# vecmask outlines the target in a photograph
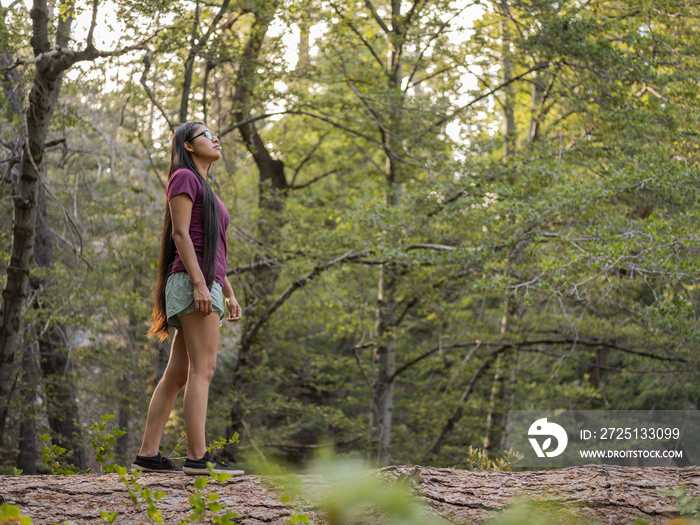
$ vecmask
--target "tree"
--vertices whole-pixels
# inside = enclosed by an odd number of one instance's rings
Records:
[[[46,0],[35,0],[30,11],[32,23],[32,36],[30,41],[34,58],[24,61],[19,59],[7,69],[13,69],[22,65],[33,65],[35,70],[26,108],[24,112],[23,143],[19,176],[13,187],[13,221],[11,254],[3,291],[0,319],[0,439],[2,438],[15,376],[14,366],[20,326],[29,288],[29,273],[35,251],[36,227],[39,204],[39,183],[45,185],[42,174],[47,131],[60,93],[64,73],[76,63],[119,54],[139,47],[139,45],[116,51],[100,51],[95,48],[93,40],[97,17],[98,1],[93,2],[92,19],[84,49],[77,51],[70,48],[71,29],[75,15],[74,2],[62,1],[53,20]],[[55,23],[55,32],[53,45],[49,38],[49,23]]]

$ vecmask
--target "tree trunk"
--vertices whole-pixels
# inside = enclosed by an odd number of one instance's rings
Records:
[[[66,349],[63,334],[56,328],[52,328],[40,342],[41,367],[44,378],[44,386],[47,402],[47,415],[53,443],[66,449],[66,461],[79,469],[83,470],[87,468],[79,415],[72,375],[73,365],[70,351]]]
[[[185,63],[185,70],[183,80],[179,113],[179,124],[185,123],[187,120],[190,94],[191,92],[195,60],[201,50],[206,44],[209,38],[227,10],[230,0],[224,0],[213,20],[211,25],[199,40],[198,36],[203,33],[199,26],[200,18],[199,20],[200,6],[197,1],[195,12],[195,19],[193,25],[189,53]],[[204,113],[206,116],[206,109]]]
[[[2,81],[2,87],[5,100],[10,102],[9,108],[13,114],[21,120],[23,112],[23,105],[24,93],[18,68],[14,68],[4,72],[4,77]],[[5,176],[13,184],[17,177],[19,162],[22,153],[23,139],[21,129],[16,129],[6,140],[6,146],[10,147],[12,158],[4,173],[0,173],[0,183],[7,183]],[[0,68],[5,69],[10,67],[14,62],[14,57],[9,53],[0,53]],[[4,32],[4,19],[0,27]]]
[[[494,420],[498,418],[496,411],[496,398],[501,390],[502,382],[500,367],[501,361],[501,356],[498,357],[496,364],[496,371],[493,380],[489,400],[488,411],[486,421],[486,428],[484,433],[483,450],[488,453],[492,452],[494,440],[492,438],[492,427]]]
[[[67,449],[66,460],[73,465],[82,470],[87,468],[85,456],[73,374],[74,369],[69,346],[65,336],[66,328],[62,324],[51,323],[43,336],[39,337],[40,366],[43,374],[47,414],[52,436],[53,443]],[[54,265],[53,246],[53,236],[49,224],[46,208],[45,189],[39,185],[37,195],[37,210],[35,250],[35,265],[40,268],[49,268]],[[46,313],[41,318],[50,314],[51,305],[41,301],[40,290],[52,284],[46,279],[32,278],[30,282],[32,290],[36,292],[35,307]]]
[[[237,128],[259,171],[259,195],[258,206],[261,211],[257,234],[259,239],[268,245],[274,246],[279,243],[279,232],[282,225],[282,212],[285,207],[285,191],[288,187],[283,162],[272,157],[253,122]],[[245,303],[253,306],[247,310],[244,317],[239,356],[236,362],[234,386],[246,398],[254,397],[256,386],[254,378],[248,377],[249,372],[258,366],[262,358],[262,343],[256,339],[259,333],[259,322],[269,304],[269,299],[274,292],[280,269],[261,266],[249,273],[245,293]],[[240,64],[235,83],[235,91],[232,99],[234,120],[241,122],[248,118],[257,75],[258,60],[267,31],[279,4],[274,1],[267,9],[254,12],[255,19],[240,59]],[[242,431],[244,416],[242,407],[235,402],[230,411],[231,425],[229,434]],[[252,421],[254,427],[259,421]]]
[[[506,158],[510,157],[514,154],[516,145],[517,135],[515,116],[515,96],[513,84],[510,83],[504,87],[504,99],[503,103],[504,113],[504,146],[503,153]],[[502,0],[500,7],[503,15],[500,22],[500,26],[502,43],[502,80],[504,83],[510,81],[513,77],[513,69],[511,45],[511,38],[509,21],[507,17],[509,10],[507,0]]]
[[[517,132],[515,116],[515,96],[513,84],[509,83],[504,88],[503,108],[504,112],[504,136],[503,159],[505,164],[511,160],[515,152],[517,137]],[[513,77],[513,70],[508,0],[501,0],[499,7],[502,16],[499,24],[501,36],[501,49],[502,83],[509,82]],[[486,420],[486,427],[484,435],[483,450],[488,451],[494,448],[494,441],[491,436],[494,419],[499,419],[496,406],[496,399],[499,393],[503,393],[502,383],[503,379],[503,356],[499,354],[496,359],[495,366],[495,372],[489,402],[489,409]],[[501,341],[505,338],[508,331],[510,318],[513,308],[510,297],[506,296],[504,302],[504,311],[501,321],[500,331]],[[512,261],[508,260],[511,266]]]
[[[394,388],[393,376],[395,372],[396,348],[396,341],[392,331],[396,323],[395,315],[397,304],[394,292],[394,284],[395,280],[384,265],[380,265],[376,315],[375,332],[378,343],[374,350],[374,378],[371,395],[370,418],[370,426],[373,435],[376,440],[376,447],[369,458],[379,465],[386,465],[391,461],[390,449]]]
[[[117,420],[117,424],[121,430],[128,433],[119,438],[116,442],[115,450],[114,451],[116,459],[121,463],[125,463],[128,461],[129,445],[128,437],[129,425],[132,416],[128,397],[125,395],[121,395],[119,402],[119,406]],[[128,381],[125,377],[123,384]]]
[[[121,430],[128,433],[117,440],[115,450],[116,457],[121,459],[126,460],[128,453],[128,434],[131,417],[131,400],[132,384],[131,375],[128,371],[122,377],[121,383],[122,387],[119,394],[118,401],[118,406],[117,423]],[[139,332],[141,328],[140,319],[136,316],[135,312],[131,310],[128,317],[128,321],[126,345],[126,354],[132,362],[138,362],[137,352],[138,348],[137,341]],[[134,275],[133,282],[133,290],[136,294],[142,286],[143,277],[140,271]],[[163,375],[159,368],[159,375]]]
[[[50,121],[59,95],[65,66],[53,64],[52,57],[44,57],[36,62],[34,83],[30,92],[26,114],[26,142],[21,156],[19,180],[13,186],[13,221],[10,260],[3,289],[0,316],[0,445],[2,440],[15,372],[15,357],[17,353],[19,331],[29,289],[29,273],[34,254],[35,228],[37,213],[37,194],[41,170],[43,166],[44,146]],[[30,13],[33,24],[33,34],[31,42],[36,57],[52,48],[48,38],[48,24],[49,18],[47,0],[35,0]],[[62,4],[65,12],[58,23],[56,43],[59,47],[68,45],[74,12],[71,4]]]
[[[38,381],[36,365],[38,346],[35,340],[25,346],[22,361],[22,384],[21,388],[22,406],[20,417],[17,466],[26,475],[36,475],[36,459],[37,455],[36,444],[37,437],[36,426],[36,416],[34,408],[37,404],[37,391]]]
[[[503,345],[490,352],[484,359],[482,363],[473,376],[463,392],[458,402],[457,407],[440,431],[438,436],[423,456],[423,461],[427,461],[431,456],[439,453],[443,445],[448,434],[452,431],[463,415],[466,403],[470,398],[478,382],[485,372],[489,370],[500,354],[509,348],[508,345]]]
[[[486,421],[486,427],[484,435],[483,449],[488,453],[495,452],[497,448],[494,443],[500,443],[500,436],[491,434],[497,434],[504,420],[503,414],[498,413],[497,398],[502,398],[504,394],[503,381],[503,377],[504,371],[507,367],[503,354],[499,354],[496,358],[494,366],[495,370],[489,402],[489,409]],[[504,302],[504,308],[500,328],[500,340],[504,341],[509,330],[512,316],[514,315],[513,301],[511,297],[506,295]],[[495,433],[493,429],[494,423],[498,423]]]
[[[298,50],[298,55],[297,69],[304,67],[309,66],[311,62],[309,51],[310,51],[310,26],[307,20],[299,22],[300,36]]]
[[[589,374],[589,382],[596,390],[599,386],[606,366],[607,357],[610,350],[606,347],[599,346],[594,349],[595,353],[589,366],[588,372]]]
[[[370,429],[376,441],[376,448],[371,458],[380,466],[389,464],[391,460],[390,449],[394,392],[394,377],[397,350],[396,345],[395,327],[399,324],[398,313],[399,304],[396,295],[396,287],[400,271],[396,265],[390,263],[379,265],[379,271],[375,330],[377,344],[374,350],[374,378],[371,395],[370,418]],[[391,106],[388,121],[384,135],[386,195],[386,207],[401,207],[401,187],[400,164],[394,154],[394,149],[400,147],[394,143],[394,137],[401,134],[404,95],[401,86],[403,78],[402,43],[405,37],[400,0],[392,0],[392,27],[387,36],[391,44],[387,72],[388,80],[387,85],[391,98]]]
[[[550,74],[545,86],[544,82],[545,78],[544,74],[539,73],[535,73],[535,77],[532,89],[532,106],[531,110],[532,114],[530,124],[528,140],[531,142],[536,142],[540,140],[542,129],[542,123],[548,112],[548,108],[546,104],[547,99],[553,87],[555,79],[557,78],[556,74]]]
[[[2,297],[2,314],[0,318],[0,436],[3,430],[14,377],[14,362],[17,351],[19,329],[29,289],[29,273],[34,251],[38,174],[37,169],[42,165],[44,143],[48,125],[60,84],[60,80],[51,81],[43,78],[37,71],[37,77],[29,97],[29,107],[27,113],[28,145],[22,155],[20,180],[13,188],[13,222],[10,263],[8,267]]]
[[[540,84],[543,80],[543,75],[537,72],[534,75],[534,81],[531,90],[531,116],[528,133],[528,142],[537,142],[540,138],[540,122],[542,114],[542,106],[544,102],[544,87]]]
[[[697,494],[700,490],[700,467],[625,468],[610,466],[588,466],[539,471],[512,472],[496,471],[469,471],[406,465],[381,469],[375,474],[388,482],[402,480],[412,486],[413,499],[424,506],[429,519],[424,523],[480,524],[494,518],[522,499],[532,503],[529,515],[513,516],[512,523],[530,523],[545,513],[558,523],[603,523],[613,525],[627,525],[640,518],[654,525],[665,524],[680,515],[677,499],[660,496],[658,487],[675,488],[685,485],[687,494]],[[104,524],[99,512],[118,513],[117,523],[150,523],[142,502],[142,511],[133,504],[124,485],[115,474],[104,475],[42,476],[0,476],[1,496],[11,505],[18,506],[22,515],[30,516],[34,525],[50,525],[68,520],[77,525]],[[375,525],[388,523],[386,516],[368,510],[362,499],[343,491],[343,485],[358,486],[348,482],[353,476],[341,475],[333,476],[299,476],[305,497],[297,502],[282,503],[281,493],[270,489],[271,479],[259,476],[246,476],[221,484],[209,483],[203,493],[218,493],[218,503],[238,513],[237,522],[253,525],[285,525],[297,513],[305,513],[314,524],[333,525],[341,523],[337,514],[324,514],[323,508],[308,500],[320,500],[332,493],[345,494],[366,511],[342,522]],[[161,491],[166,495],[154,503],[166,524],[183,522],[193,510],[189,499],[196,490],[193,485],[196,478],[188,476],[164,476],[160,474],[141,474],[136,482],[154,492]],[[405,516],[408,505],[401,503],[401,516]]]
[[[2,302],[0,309],[0,448],[2,447],[5,422],[8,408],[6,402],[10,401],[14,357],[17,347],[16,336],[18,328],[13,325],[19,322],[10,306],[5,306],[6,293],[3,289]],[[21,119],[23,112],[23,102],[24,94],[19,71],[15,68],[5,72],[2,82],[2,86],[5,99],[9,101],[12,113]],[[10,183],[13,187],[13,195],[18,188],[19,168],[23,145],[22,131],[18,128],[15,133],[10,136],[7,142],[11,149],[12,156],[4,172],[0,176],[0,183]],[[1,53],[0,58],[0,67],[7,68],[13,64],[15,58],[9,53]],[[3,31],[6,31],[4,17],[1,21]],[[7,293],[8,298],[13,292],[11,287]],[[8,288],[6,282],[4,288]]]

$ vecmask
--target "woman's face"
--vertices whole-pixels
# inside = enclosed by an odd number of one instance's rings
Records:
[[[209,164],[217,160],[221,157],[221,146],[218,139],[206,126],[198,125],[192,133],[192,137],[185,143],[185,146],[194,160]],[[191,146],[188,149],[187,145]]]

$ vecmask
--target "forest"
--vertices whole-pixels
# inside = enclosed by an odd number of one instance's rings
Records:
[[[3,287],[0,320],[0,473],[46,474],[41,435],[66,451],[60,460],[82,472],[97,465],[88,443],[91,424],[108,414],[125,434],[115,443],[116,463],[127,465],[138,451],[151,395],[168,359],[169,345],[147,337],[161,236],[172,134],[181,122],[202,120],[220,138],[223,153],[208,179],[229,210],[227,274],[243,310],[241,322],[222,326],[217,370],[210,390],[207,429],[211,440],[240,438],[221,454],[245,469],[258,460],[304,467],[320,449],[377,465],[414,464],[465,469],[508,463],[505,426],[509,409],[696,410],[700,401],[700,265],[698,189],[700,185],[700,3],[689,0],[3,0],[0,5],[0,253]],[[184,426],[178,401],[161,444],[165,456],[181,446]]]

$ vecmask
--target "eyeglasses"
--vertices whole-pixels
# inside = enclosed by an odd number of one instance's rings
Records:
[[[203,135],[208,139],[212,141],[215,139],[219,140],[217,139],[219,138],[215,135],[209,130],[206,130],[188,140],[191,141]]]

